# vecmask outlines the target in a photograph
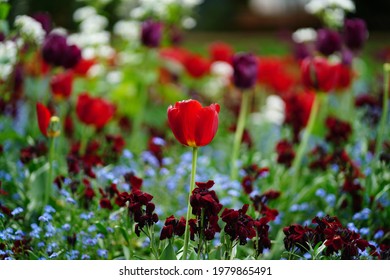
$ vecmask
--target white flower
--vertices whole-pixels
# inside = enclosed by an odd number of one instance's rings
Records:
[[[9,41],[0,42],[0,81],[5,81],[11,74],[16,63],[17,59],[17,45],[12,41],[7,40]]]
[[[232,66],[228,63],[221,61],[216,61],[211,64],[210,70],[213,75],[219,76],[228,79],[233,75],[233,70]]]
[[[303,28],[296,30],[292,35],[292,37],[293,41],[297,43],[312,42],[316,40],[317,34],[316,30],[312,28]]]
[[[106,77],[108,82],[111,84],[119,84],[123,79],[123,73],[120,71],[110,71],[107,75]]]
[[[279,125],[283,124],[283,123],[285,119],[285,104],[284,102],[279,96],[275,95],[271,95],[267,97],[265,106],[264,107],[261,116],[265,121]]]
[[[75,11],[73,15],[73,19],[77,22],[79,22],[83,21],[92,16],[97,14],[96,9],[90,6],[86,6],[81,8],[80,8]]]
[[[348,12],[354,12],[355,10],[355,6],[352,0],[311,0],[310,2],[306,4],[305,9],[307,12],[313,14],[317,14],[327,9],[338,8],[340,8]]]
[[[108,23],[108,19],[100,15],[94,14],[96,15],[91,15],[91,16],[83,20],[80,25],[80,29],[82,33],[94,33],[99,32],[103,30],[107,27]]]
[[[17,16],[14,23],[16,28],[19,30],[21,35],[25,38],[30,39],[39,44],[42,42],[46,34],[45,30],[42,27],[41,23],[30,17],[25,15],[21,15],[23,16]]]
[[[194,18],[190,17],[186,17],[182,20],[182,24],[183,28],[187,29],[191,29],[195,27],[196,26],[196,22]]]
[[[133,21],[127,21],[121,20],[123,21],[118,21],[114,26],[113,30],[115,34],[119,36],[123,39],[129,41],[138,41],[140,36],[140,26],[139,22]]]

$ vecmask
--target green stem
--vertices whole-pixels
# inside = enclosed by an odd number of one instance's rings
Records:
[[[292,169],[294,173],[293,186],[293,191],[295,188],[297,183],[300,176],[300,171],[303,157],[306,151],[309,140],[316,122],[317,117],[322,96],[320,96],[324,93],[319,93],[315,95],[308,123],[304,132],[304,134],[299,146],[298,149],[297,153],[295,157],[292,165]]]
[[[200,224],[200,234],[199,238],[198,253],[198,260],[200,260],[202,255],[203,247],[205,240],[205,233],[204,235],[205,229],[205,220],[204,222],[205,216],[205,210],[203,207],[201,211]]]
[[[144,85],[144,81],[140,81],[139,85],[138,86],[138,93],[140,94],[139,107],[140,108],[139,112],[135,115],[132,130],[132,135],[131,144],[132,150],[137,151],[143,150],[141,149],[143,148],[139,145],[145,141],[142,141],[142,124],[144,120],[144,117],[148,101],[148,89],[149,88]]]
[[[239,115],[238,121],[235,134],[231,162],[231,170],[230,179],[232,180],[236,180],[238,175],[237,158],[238,160],[239,151],[242,138],[245,127],[246,118],[248,109],[250,95],[249,92],[243,92],[242,97],[241,105]]]
[[[47,205],[48,205],[50,197],[52,192],[53,174],[53,167],[54,147],[55,137],[50,137],[49,140],[49,153],[48,157],[49,169],[47,175],[47,179],[46,188],[44,194],[44,202],[43,207]]]
[[[385,63],[383,69],[384,67],[384,88],[382,114],[380,122],[379,129],[377,135],[375,151],[375,157],[377,161],[379,158],[380,152],[382,148],[383,141],[383,137],[385,132],[386,126],[389,98],[389,93],[390,71],[390,63]]]
[[[91,130],[89,126],[85,126],[82,132],[81,137],[79,153],[81,156],[85,155],[88,143],[88,139],[91,134],[92,136],[92,133],[90,133],[90,129]]]
[[[192,156],[192,169],[191,174],[190,189],[188,197],[188,203],[186,219],[186,224],[185,231],[184,235],[185,235],[183,252],[182,259],[182,260],[186,260],[187,259],[187,255],[189,239],[190,232],[189,229],[189,221],[192,211],[192,207],[190,203],[190,198],[192,194],[192,192],[195,186],[195,177],[196,171],[197,155],[198,149],[197,147],[193,147]]]

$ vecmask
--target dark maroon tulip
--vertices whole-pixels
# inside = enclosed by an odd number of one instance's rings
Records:
[[[368,33],[366,25],[364,20],[356,18],[357,19],[348,19],[345,21],[344,28],[344,41],[348,48],[354,51],[357,51],[362,49],[365,42],[368,37]]]
[[[42,51],[42,56],[45,62],[57,66],[61,66],[65,68],[72,68],[80,61],[81,57],[81,50],[77,46],[73,45],[68,45],[66,37],[62,35],[54,33],[50,33],[46,38],[43,44]]]
[[[256,82],[258,69],[257,60],[255,55],[248,53],[243,53],[241,54],[237,54],[233,56],[233,70],[234,68],[233,81],[235,86],[241,89],[248,89],[254,86]]]
[[[43,29],[48,33],[52,30],[52,20],[50,14],[46,12],[37,12],[32,15],[32,19],[33,18],[41,24]]]
[[[58,66],[62,64],[62,59],[63,55],[66,51],[67,47],[67,44],[66,37],[59,34],[52,33],[47,36],[43,44],[42,51],[42,56],[45,62],[49,63],[50,64]]]
[[[335,31],[328,29],[322,29],[318,30],[317,35],[316,47],[318,51],[327,56],[328,56],[340,50],[341,50],[341,38],[340,34],[336,31]]]
[[[162,35],[162,24],[159,22],[154,21],[150,20],[148,20],[142,23],[141,32],[141,38],[142,44],[146,46],[151,48],[155,48],[159,46],[160,44],[161,39]]]

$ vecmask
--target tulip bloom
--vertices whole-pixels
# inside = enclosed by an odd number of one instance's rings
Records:
[[[368,37],[368,33],[366,25],[364,20],[356,18],[357,19],[348,19],[345,21],[343,33],[344,33],[344,41],[348,48],[354,51],[357,51],[363,48],[363,46]]]
[[[68,98],[71,94],[72,90],[73,78],[73,72],[71,71],[66,71],[68,72],[61,73],[54,76],[52,78],[50,82],[51,91],[54,96],[60,98]]]
[[[301,65],[301,69],[302,81],[305,87],[309,89],[313,89],[317,91],[328,92],[334,89],[337,83],[338,71],[335,71],[335,66],[328,63],[326,59],[318,57],[312,58],[308,57],[302,61]]]
[[[103,127],[112,117],[114,113],[114,106],[105,100],[101,98],[97,98],[91,97],[86,93],[82,93],[78,98],[76,106],[76,113],[80,121],[88,125],[92,125],[99,129]]]
[[[152,48],[157,48],[160,44],[161,39],[162,35],[162,30],[163,26],[160,22],[156,22],[151,20],[146,20],[148,21],[143,22],[141,28],[141,41],[143,45]]]
[[[233,51],[230,45],[221,42],[217,42],[210,45],[209,52],[211,59],[213,62],[218,61],[222,61],[227,63],[231,63],[233,55]]]
[[[238,54],[233,57],[233,61],[232,65],[234,70],[233,77],[233,81],[236,87],[243,89],[248,89],[252,88],[255,84],[257,79],[258,68],[258,64],[257,59],[253,54],[246,53],[242,54]]]
[[[39,128],[41,132],[44,136],[48,136],[48,129],[50,122],[51,114],[48,108],[41,103],[37,103],[36,105],[36,109],[38,121]]]
[[[192,147],[199,147],[207,145],[213,140],[218,128],[218,114],[220,110],[220,106],[217,104],[211,104],[210,106],[204,107],[197,101],[192,99],[178,102],[173,106],[169,106],[167,112],[169,125],[177,140],[184,145]]]
[[[186,69],[188,74],[192,76],[194,78],[200,78],[204,76],[209,73],[211,64],[208,60],[198,55],[189,55],[186,59],[184,63],[184,65]]]
[[[336,31],[334,31],[330,29],[319,29],[317,33],[317,37],[316,46],[317,50],[326,56],[328,56],[336,52],[341,50],[342,43],[341,40],[341,35]]]

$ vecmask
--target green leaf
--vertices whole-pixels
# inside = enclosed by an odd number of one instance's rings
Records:
[[[125,240],[126,240],[127,244],[130,244],[129,240],[129,236],[127,232],[124,228],[118,226],[117,229],[118,227],[120,231]]]
[[[166,246],[160,256],[160,260],[177,260],[175,251],[171,241],[170,240],[167,246]]]
[[[11,7],[10,4],[6,3],[0,3],[0,20],[5,20],[7,17],[9,13]]]
[[[99,222],[97,222],[96,225],[97,228],[102,234],[107,235],[108,233],[107,229]]]
[[[218,246],[218,247],[211,251],[209,255],[209,259],[212,260],[221,260],[222,258],[222,246]]]
[[[129,248],[127,246],[123,245],[122,244],[122,248],[124,255],[124,256],[126,260],[130,260],[131,259],[130,252]]]

